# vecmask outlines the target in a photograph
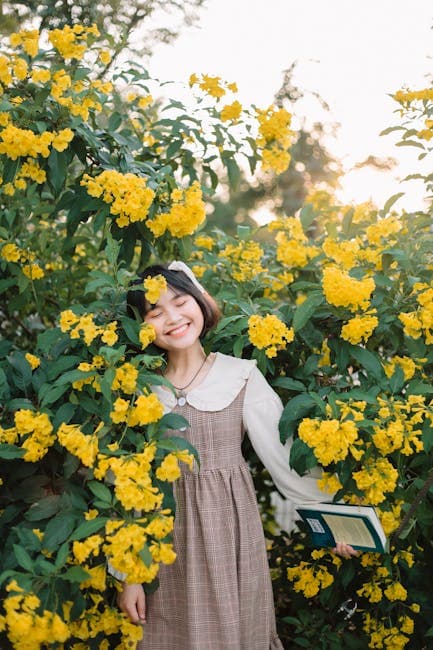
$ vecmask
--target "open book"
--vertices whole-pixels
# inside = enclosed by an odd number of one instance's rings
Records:
[[[311,535],[313,544],[322,547],[334,547],[337,541],[349,544],[355,549],[376,552],[387,552],[387,539],[380,521],[373,506],[363,506],[335,503],[320,503],[314,505],[296,506],[297,511],[307,526]]]

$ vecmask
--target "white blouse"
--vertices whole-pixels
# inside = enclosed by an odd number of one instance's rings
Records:
[[[299,505],[328,501],[333,497],[328,493],[322,492],[317,485],[317,480],[320,476],[320,471],[301,476],[289,466],[290,440],[284,445],[280,442],[278,425],[283,409],[282,402],[256,366],[256,361],[240,359],[217,352],[212,366],[202,382],[186,394],[186,401],[196,409],[203,411],[217,411],[229,406],[246,384],[243,412],[243,422],[254,450],[268,471],[279,491],[294,504]],[[175,407],[176,401],[174,394],[161,386],[152,386],[152,390],[156,393],[163,404],[166,412],[170,412]]]

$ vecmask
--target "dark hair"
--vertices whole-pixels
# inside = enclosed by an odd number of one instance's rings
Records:
[[[161,274],[166,280],[170,288],[192,296],[198,304],[203,314],[204,324],[201,336],[203,336],[210,330],[215,327],[219,320],[220,316],[219,308],[213,298],[208,293],[202,293],[196,285],[191,280],[186,273],[180,270],[170,270],[167,265],[157,264],[148,267],[142,272],[138,276],[132,285],[141,285],[140,289],[131,288],[127,294],[127,312],[129,316],[135,318],[138,316],[144,320],[145,316],[154,306],[146,300],[143,288],[143,281],[148,277],[154,277]]]

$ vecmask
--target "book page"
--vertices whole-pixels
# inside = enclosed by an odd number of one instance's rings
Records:
[[[365,523],[362,518],[328,514],[323,513],[322,516],[325,521],[331,530],[336,542],[340,542],[352,545],[364,546],[374,548],[376,546],[373,538]]]

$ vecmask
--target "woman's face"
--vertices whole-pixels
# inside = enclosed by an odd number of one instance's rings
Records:
[[[167,291],[161,295],[158,301],[143,319],[154,327],[156,334],[155,344],[164,350],[171,351],[187,349],[198,341],[204,325],[204,318],[200,306],[192,296],[169,287]]]

